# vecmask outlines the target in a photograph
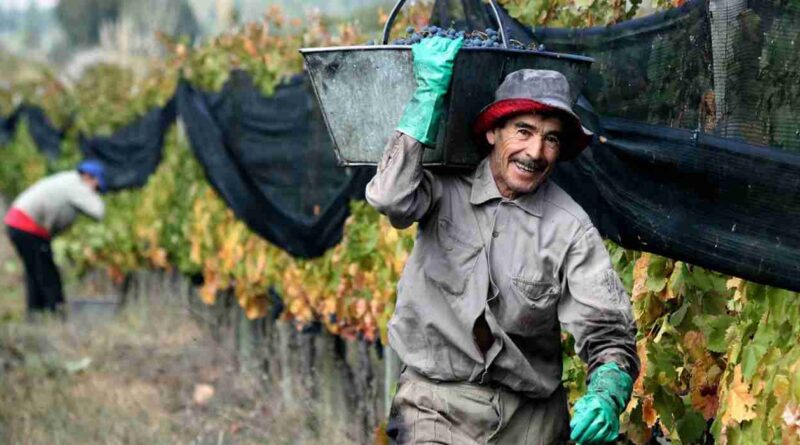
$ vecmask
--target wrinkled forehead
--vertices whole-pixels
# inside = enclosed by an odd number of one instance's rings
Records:
[[[498,127],[516,128],[523,127],[531,127],[546,132],[561,132],[564,127],[563,117],[556,111],[542,111],[540,112],[531,112],[515,115],[505,120],[505,122],[499,122]]]

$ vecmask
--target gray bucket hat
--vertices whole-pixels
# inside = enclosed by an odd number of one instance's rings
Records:
[[[523,69],[510,73],[496,90],[495,101],[484,108],[473,124],[473,132],[478,141],[486,145],[485,133],[495,127],[498,122],[520,114],[535,113],[557,113],[564,123],[565,143],[559,156],[560,161],[571,160],[585,149],[591,141],[592,133],[581,125],[580,117],[571,109],[577,98],[578,92],[572,92],[565,76],[559,72],[550,70]]]

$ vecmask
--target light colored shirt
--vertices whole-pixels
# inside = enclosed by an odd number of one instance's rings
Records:
[[[511,200],[501,197],[486,159],[472,172],[461,174],[437,174],[422,168],[423,145],[410,137],[397,131],[389,142],[375,176],[365,191],[368,202],[389,218],[394,227],[403,228],[419,222],[416,243],[398,284],[396,309],[389,323],[390,344],[407,366],[432,379],[444,381],[464,381],[501,385],[536,398],[548,397],[561,385],[562,369],[561,331],[566,330],[574,336],[576,352],[590,365],[590,372],[603,363],[615,362],[635,378],[639,369],[635,340],[636,330],[629,297],[612,266],[604,242],[585,212],[559,187],[548,180],[532,193]],[[481,316],[491,332],[492,344],[486,349],[480,348],[472,334]]]
[[[92,218],[98,220],[103,218],[105,210],[104,202],[98,193],[82,180],[78,172],[74,170],[55,174],[38,181],[18,196],[12,204],[12,208],[17,208],[26,214],[53,236],[63,231],[73,223],[79,212],[83,213]]]

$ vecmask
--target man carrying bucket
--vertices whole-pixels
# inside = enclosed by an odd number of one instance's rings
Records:
[[[103,201],[98,193],[106,191],[105,170],[103,164],[96,160],[85,160],[80,163],[76,170],[58,173],[37,182],[18,196],[4,218],[9,236],[25,266],[28,316],[45,310],[57,311],[64,302],[62,286],[58,270],[54,262],[51,247],[51,238],[69,227],[80,212],[98,220],[103,218],[105,209]]]
[[[489,154],[471,174],[435,174],[422,168],[424,146],[434,144],[455,57],[463,42],[434,37],[412,46],[417,87],[366,191],[367,200],[400,229],[419,221],[417,242],[398,284],[397,306],[389,325],[389,340],[404,364],[391,411],[388,432],[395,443],[500,444],[556,444],[571,439],[581,444],[614,442],[619,432],[619,416],[626,408],[639,367],[635,342],[636,329],[628,296],[613,268],[600,236],[583,210],[561,189],[547,179],[557,162],[573,159],[587,146],[590,138],[569,104],[569,84],[560,72],[541,70],[522,70],[509,74],[496,91],[496,101],[484,108],[471,130],[487,145]],[[576,403],[571,423],[562,381],[561,328],[574,335],[576,352],[589,366],[588,392]]]

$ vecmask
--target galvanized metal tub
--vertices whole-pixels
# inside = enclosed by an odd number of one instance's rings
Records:
[[[404,110],[416,87],[413,74],[413,62],[410,46],[382,45],[301,49],[312,84],[340,163],[344,165],[374,165],[379,161],[388,138],[396,127]],[[494,92],[507,74],[523,68],[556,70],[565,75],[571,85],[573,106],[584,84],[593,59],[587,57],[546,52],[516,50],[501,48],[463,48],[456,58],[450,90],[445,99],[446,112],[440,125],[436,146],[425,153],[424,164],[431,166],[468,167],[476,165],[484,155],[472,138],[471,126],[481,110],[494,100]]]

